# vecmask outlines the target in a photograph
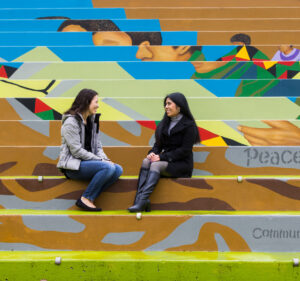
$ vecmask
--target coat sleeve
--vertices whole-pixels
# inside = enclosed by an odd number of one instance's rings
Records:
[[[165,161],[172,162],[177,161],[183,159],[189,155],[193,148],[195,138],[195,134],[194,127],[192,126],[188,126],[183,132],[184,136],[183,137],[182,145],[171,151],[166,152],[162,152],[159,156],[161,161]]]
[[[83,148],[80,140],[80,136],[79,127],[74,125],[74,124],[65,122],[67,123],[63,124],[61,132],[63,137],[64,138],[69,149],[71,153],[75,158],[83,160],[101,160],[101,158],[93,153],[92,153],[88,151]]]
[[[159,154],[162,150],[162,148],[156,141],[153,146],[148,152],[149,155],[151,152],[152,152],[156,154]]]

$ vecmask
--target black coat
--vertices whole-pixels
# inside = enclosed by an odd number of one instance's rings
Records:
[[[191,120],[183,116],[179,122],[171,129],[169,136],[168,131],[169,123],[163,128],[160,142],[156,141],[153,147],[149,152],[154,152],[155,154],[159,154],[161,161],[166,161],[169,163],[166,171],[173,177],[191,177],[193,169],[193,154],[192,150],[195,140],[196,136],[195,127],[195,123]]]

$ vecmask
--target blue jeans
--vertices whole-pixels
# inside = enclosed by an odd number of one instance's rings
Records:
[[[88,186],[82,195],[84,197],[92,201],[94,201],[100,194],[103,191],[111,185],[118,180],[123,171],[122,167],[120,165],[104,161],[90,160],[85,161],[81,161],[79,170],[65,170],[65,174],[71,179],[78,180],[83,180],[90,181]]]

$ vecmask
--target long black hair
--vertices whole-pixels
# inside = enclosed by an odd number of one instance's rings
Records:
[[[166,105],[166,101],[168,98],[172,100],[179,108],[180,106],[180,111],[183,115],[194,123],[195,138],[194,142],[195,144],[200,142],[200,137],[198,129],[194,118],[191,112],[186,98],[182,93],[177,92],[167,95],[164,99],[164,108]],[[155,133],[155,137],[157,142],[159,143],[161,138],[162,132],[165,127],[169,125],[170,121],[170,117],[167,116],[166,111],[163,117],[163,118],[159,124]]]
[[[95,91],[91,89],[82,89],[78,94],[75,99],[72,105],[64,114],[70,114],[75,115],[79,113],[83,113],[89,109],[89,106],[92,100],[98,93]]]

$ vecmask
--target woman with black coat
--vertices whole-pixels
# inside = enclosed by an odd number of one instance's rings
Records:
[[[150,204],[149,197],[153,191],[161,176],[168,177],[191,177],[193,169],[193,153],[192,151],[193,145],[200,142],[199,132],[193,116],[190,111],[187,101],[184,95],[180,93],[173,93],[165,96],[164,103],[165,113],[155,132],[155,144],[149,152],[147,156],[143,161],[139,174],[137,191],[134,205],[127,209],[132,212],[150,211]]]

